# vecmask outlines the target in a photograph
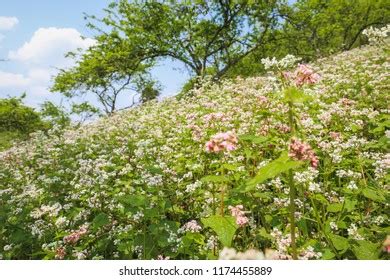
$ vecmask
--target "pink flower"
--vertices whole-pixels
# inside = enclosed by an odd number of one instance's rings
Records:
[[[63,247],[58,247],[56,250],[55,259],[62,260],[63,260],[66,254],[65,248]]]
[[[245,215],[245,213],[243,211],[243,205],[237,205],[234,207],[235,206],[230,206],[227,208],[231,211],[231,215],[234,217],[240,216],[241,215]]]
[[[299,64],[297,69],[294,73],[294,78],[296,86],[301,86],[304,84],[313,84],[319,81],[320,77],[317,73],[316,73],[307,65],[303,64]]]
[[[183,225],[181,229],[183,229],[181,230],[185,232],[189,231],[194,233],[197,232],[198,232],[202,230],[202,227],[196,222],[198,221],[192,220]]]
[[[302,142],[297,139],[293,138],[289,146],[289,157],[293,158],[295,160],[309,160],[311,165],[313,168],[317,168],[318,166],[319,161],[317,157],[309,144],[305,143]]]
[[[237,136],[233,132],[229,131],[224,133],[219,133],[211,137],[211,138],[206,144],[206,151],[209,152],[217,153],[221,151],[232,151],[236,149],[236,146],[238,142]]]
[[[87,232],[87,227],[83,225],[84,226],[81,226],[79,230],[75,231],[68,235],[63,238],[64,243],[72,244],[76,244],[80,238],[86,234]]]
[[[335,140],[339,140],[341,137],[341,133],[337,132],[330,132],[329,134],[331,138]]]
[[[237,205],[234,207],[235,206],[230,206],[227,208],[231,211],[231,215],[236,218],[236,223],[241,227],[246,226],[244,225],[248,224],[249,220],[245,215],[245,213],[243,210],[243,205]]]

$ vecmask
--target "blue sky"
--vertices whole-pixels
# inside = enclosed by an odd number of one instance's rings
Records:
[[[9,96],[18,96],[23,92],[28,93],[25,101],[28,105],[37,106],[47,100],[53,101],[57,103],[61,102],[61,95],[47,91],[58,68],[64,68],[72,66],[72,62],[64,58],[63,54],[78,47],[86,48],[93,43],[92,39],[81,40],[80,35],[90,38],[94,35],[85,25],[83,13],[91,14],[99,16],[103,16],[103,10],[111,0],[14,0],[10,1],[2,0],[0,4],[0,59],[7,59],[0,63],[0,99]],[[163,95],[172,95],[176,93],[186,80],[188,76],[181,64],[168,60],[163,62],[152,71],[152,75],[160,81],[163,86]],[[119,101],[125,106],[127,101],[123,98]],[[94,99],[87,99],[94,103]]]

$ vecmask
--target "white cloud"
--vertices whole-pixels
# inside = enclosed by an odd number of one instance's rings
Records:
[[[60,28],[50,27],[48,28],[39,28],[28,41],[27,41],[19,48],[8,53],[8,58],[21,67],[20,73],[0,71],[0,88],[5,89],[8,91],[21,92],[26,91],[28,95],[34,97],[34,100],[41,102],[47,97],[51,96],[48,89],[51,85],[52,78],[57,72],[57,68],[64,68],[73,65],[74,61],[63,56],[68,52],[80,49],[86,49],[94,44],[96,41],[90,38],[82,39],[80,34],[76,29],[70,28]]]
[[[0,30],[9,30],[13,28],[17,23],[18,25],[19,20],[15,17],[8,17],[0,16]]]
[[[24,87],[30,84],[30,79],[21,74],[6,72],[0,71],[0,87]]]
[[[41,66],[52,67],[57,67],[61,68],[69,66],[73,63],[71,60],[64,57],[67,52],[76,50],[77,48],[86,49],[94,44],[95,40],[90,38],[82,39],[80,34],[76,29],[70,28],[60,28],[50,27],[48,28],[39,28],[33,35],[30,40],[17,50],[10,51],[8,55],[10,59],[32,64],[38,64],[40,68]]]

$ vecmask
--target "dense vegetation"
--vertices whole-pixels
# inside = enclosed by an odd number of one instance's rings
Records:
[[[32,108],[27,106],[23,105],[22,100],[24,96],[20,98],[14,98],[0,99],[0,150],[8,148],[12,146],[13,141],[20,140],[26,140],[31,132],[44,129],[49,126],[42,119],[41,115]]]
[[[283,57],[289,54],[297,56],[308,62],[327,55],[351,49],[366,43],[367,39],[361,32],[370,27],[382,27],[390,22],[390,9],[387,0],[301,0],[295,1],[273,0],[217,0],[169,1],[119,0],[111,3],[105,10],[105,16],[101,18],[92,15],[85,17],[97,43],[84,53],[75,52],[68,54],[76,59],[76,66],[62,70],[55,78],[52,90],[70,98],[82,95],[93,95],[98,101],[104,113],[111,114],[120,108],[129,107],[156,98],[159,93],[159,85],[149,73],[155,65],[171,60],[179,63],[185,67],[191,78],[182,89],[184,96],[191,89],[197,86],[199,81],[209,75],[214,82],[226,77],[230,78],[256,76],[265,72],[260,60],[267,57]],[[120,95],[128,96],[126,104],[118,104],[117,100]]]
[[[289,56],[280,61],[269,59],[263,60],[264,67],[271,72],[264,76],[226,80],[221,83],[205,82],[181,100],[170,98],[162,102],[151,101],[141,106],[115,114],[79,128],[63,130],[55,127],[47,133],[36,133],[31,140],[0,153],[0,256],[5,259],[198,259],[239,258],[231,248],[240,251],[250,250],[253,258],[261,258],[263,250],[267,258],[286,259],[388,259],[389,244],[382,246],[390,231],[389,216],[389,111],[388,107],[389,85],[389,54],[388,41],[376,46],[358,48],[320,60],[311,66],[297,65],[295,57]]]

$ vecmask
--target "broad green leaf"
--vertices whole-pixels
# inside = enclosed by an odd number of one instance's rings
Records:
[[[316,194],[312,197],[317,201],[320,202],[326,205],[329,204],[328,200],[326,199],[324,195],[320,194]]]
[[[357,203],[357,201],[355,200],[345,199],[345,200],[344,204],[345,203],[344,207],[347,212],[352,212],[354,210]]]
[[[222,168],[230,171],[236,171],[238,167],[238,165],[234,164],[230,164],[226,163],[222,165]]]
[[[330,212],[340,212],[342,210],[343,206],[343,204],[341,203],[334,203],[327,206],[327,211]]]
[[[202,223],[203,223],[205,227],[209,227],[215,231],[219,238],[219,239],[224,246],[230,247],[234,235],[238,227],[238,225],[237,225],[234,217],[223,217],[218,215],[214,215],[207,218],[202,218]]]
[[[285,97],[286,101],[290,101],[294,103],[301,103],[312,99],[312,97],[306,94],[301,90],[298,89],[294,87],[290,87],[285,90]]]
[[[106,225],[110,222],[109,219],[108,215],[104,213],[99,213],[93,220],[92,224],[95,229],[102,227]]]
[[[341,236],[333,234],[330,234],[329,236],[333,244],[336,249],[341,251],[344,250],[348,249],[349,247],[348,239],[345,238]]]
[[[356,242],[359,244],[352,247],[352,250],[355,254],[358,260],[374,260],[378,259],[379,254],[378,245],[365,240],[360,240]]]
[[[386,199],[385,198],[383,194],[378,190],[372,189],[374,188],[367,188],[369,187],[362,189],[362,193],[365,197],[378,202],[385,202]]]
[[[268,137],[252,135],[242,135],[238,137],[240,140],[247,141],[251,142],[255,144],[260,144],[265,142],[269,140],[269,138]]]
[[[118,198],[118,201],[126,205],[134,207],[139,206],[144,206],[146,203],[146,197],[142,195],[125,195],[123,196]]]
[[[203,245],[204,245],[204,238],[205,238],[202,234],[198,233],[187,232],[185,236],[190,240],[191,240],[198,244]]]
[[[302,165],[304,163],[301,161],[294,161],[289,158],[287,152],[283,152],[279,158],[275,160],[260,168],[256,176],[247,183],[246,192],[254,189],[256,185],[261,183],[268,179],[276,177],[278,175],[291,169],[294,169]]]
[[[327,249],[323,252],[322,256],[322,260],[330,260],[335,258],[335,255],[331,250]]]

